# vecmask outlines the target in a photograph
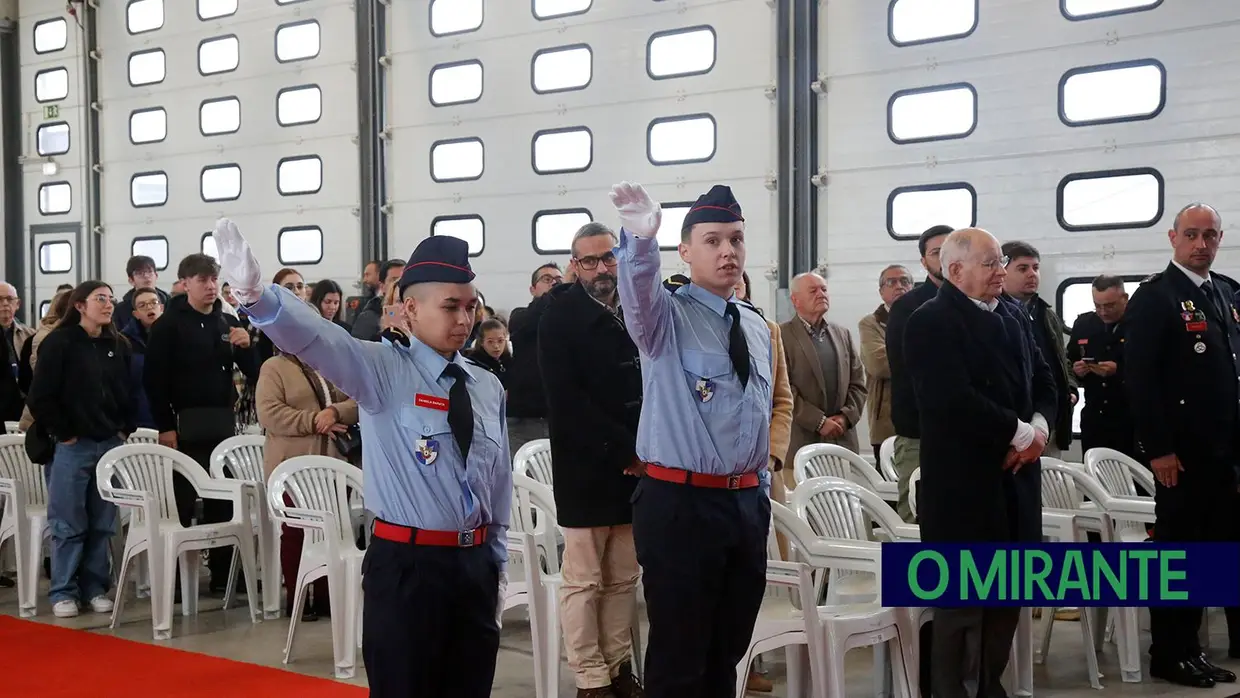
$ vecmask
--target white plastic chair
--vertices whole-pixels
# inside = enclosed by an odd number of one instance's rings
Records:
[[[181,452],[156,444],[128,444],[106,452],[97,466],[97,486],[103,499],[134,510],[126,537],[111,625],[115,629],[121,616],[124,602],[123,588],[130,560],[146,552],[151,582],[153,632],[156,640],[170,639],[176,566],[179,561],[183,615],[196,615],[201,550],[237,545],[239,549],[246,580],[252,623],[262,620],[257,605],[256,555],[251,527],[250,503],[254,488],[245,482],[212,479],[198,463]],[[228,501],[233,504],[233,518],[227,522],[182,527],[172,485],[174,471],[183,475],[201,498]]]
[[[257,547],[264,619],[275,619],[280,617],[280,564],[278,530],[272,521],[270,511],[266,504],[266,479],[264,469],[264,455],[265,435],[241,435],[227,438],[215,448],[210,457],[210,473],[213,478],[241,480],[253,484],[253,500],[251,504],[252,525],[258,542]],[[238,552],[234,549],[228,577],[223,608],[228,610],[233,599],[239,566]]]
[[[550,488],[519,472],[513,472],[513,498],[511,531],[532,534],[542,555],[545,572],[542,577],[547,597],[545,620],[545,661],[543,667],[551,696],[558,695],[560,676],[560,645],[562,634],[560,623],[558,594],[562,579],[554,545],[548,554],[547,540],[553,541],[558,529],[555,502]],[[640,679],[644,671],[640,619],[635,594],[630,630],[632,647],[632,664],[635,675]],[[537,526],[533,523],[537,513]]]
[[[787,695],[797,697],[805,695],[805,678],[809,676],[807,624],[801,609],[813,605],[813,583],[809,568],[790,562],[781,560],[776,535],[776,528],[772,522],[768,543],[767,588],[751,636],[749,645],[737,668],[737,696],[745,695],[751,664],[764,653],[784,648],[786,660]],[[803,567],[808,595],[802,595],[800,581],[801,567]]]
[[[847,480],[858,484],[880,495],[884,501],[898,502],[898,482],[885,480],[872,465],[859,455],[844,447],[836,444],[810,444],[799,449],[794,458],[794,477],[798,487],[806,480],[817,477],[833,477]]]
[[[30,461],[25,450],[23,434],[7,434],[0,437],[0,550],[11,540],[15,551],[14,556],[17,575],[16,581],[21,618],[36,616],[39,576],[44,556],[44,540],[50,533],[47,516],[47,490],[44,467]]]
[[[904,523],[890,506],[877,493],[858,483],[836,477],[816,477],[801,482],[793,493],[793,507],[798,516],[807,522],[816,535],[829,539],[859,541],[875,541],[876,534],[870,523],[877,524],[881,533],[890,541],[915,541],[920,539],[920,527]],[[832,568],[829,577],[819,578],[827,587],[826,605],[830,606],[878,602],[880,589],[877,576]],[[885,654],[886,645],[875,645],[875,685],[887,687],[889,659]]]
[[[1086,537],[1077,517],[1082,508],[1087,489],[1095,489],[1101,493],[1101,487],[1088,485],[1085,480],[1087,476],[1083,468],[1077,468],[1052,458],[1042,457],[1041,462],[1041,495],[1043,536],[1056,541],[1072,543],[1084,541]],[[1102,690],[1094,639],[1094,613],[1088,608],[1081,608],[1079,625],[1081,629],[1088,676],[1091,686],[1098,690]],[[1038,663],[1044,665],[1048,657],[1055,612],[1059,609],[1053,607],[1043,609],[1041,622],[1042,640]]]
[[[112,569],[118,591],[121,585],[119,574],[120,565],[116,563],[123,558],[125,535],[134,513],[133,509],[123,507],[118,510],[117,525],[117,530],[111,541],[113,564]],[[150,577],[146,557],[133,561],[136,565],[134,579],[136,598],[146,598],[150,596]],[[127,438],[126,444],[158,444],[158,431],[150,428],[139,428]]]
[[[509,531],[508,536],[508,546],[510,578],[503,602],[503,608],[505,612],[514,608],[526,607],[530,620],[531,641],[534,667],[535,698],[556,698],[553,685],[548,685],[548,677],[544,669],[548,664],[546,657],[548,628],[546,616],[548,603],[552,597],[548,595],[539,565],[538,547],[532,534]],[[512,579],[512,560],[519,557],[523,579]]]
[[[153,429],[147,428],[138,428],[130,436],[127,440],[126,444],[158,444],[158,440],[159,432]]]
[[[884,440],[880,446],[879,455],[879,468],[880,472],[885,479],[890,482],[898,482],[899,477],[894,465],[894,450],[896,437],[892,436]]]
[[[19,427],[19,422],[9,421],[4,421],[6,435],[17,435],[24,434],[23,430]]]
[[[921,475],[919,466],[911,472],[908,484],[908,502],[910,510],[915,520],[917,516],[917,493]]]
[[[351,519],[349,490],[363,491],[363,471],[352,464],[329,456],[307,455],[287,459],[274,470],[268,482],[268,500],[274,522],[306,529],[295,586],[295,593],[283,663],[289,663],[296,629],[304,606],[306,588],[320,578],[327,577],[330,601],[335,678],[348,679],[355,675],[357,650],[361,637],[361,568],[364,552],[357,547]],[[286,494],[292,504],[285,503]]]
[[[538,439],[526,443],[514,454],[514,472],[531,478],[549,488],[553,487],[553,474],[550,439]]]
[[[852,648],[873,647],[876,657],[896,657],[890,668],[894,681],[881,683],[897,698],[913,698],[918,684],[917,633],[908,615],[908,609],[884,608],[875,600],[866,603],[818,606],[815,613],[803,613],[809,651],[811,684],[815,698],[833,698],[846,695],[844,667],[845,654]],[[838,539],[816,535],[804,520],[787,507],[772,502],[773,526],[787,537],[795,555],[822,575],[827,570],[846,571],[858,576],[881,577],[881,547],[877,542]],[[815,592],[798,568],[797,581],[800,599],[813,599]],[[887,664],[876,664],[875,670],[887,674]],[[774,567],[781,568],[787,563],[777,563]]]

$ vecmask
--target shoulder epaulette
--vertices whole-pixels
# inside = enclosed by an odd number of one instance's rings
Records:
[[[1162,272],[1156,272],[1151,274],[1140,281],[1141,285],[1145,283],[1159,280],[1162,276]]]

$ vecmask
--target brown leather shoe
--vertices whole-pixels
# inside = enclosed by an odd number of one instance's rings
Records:
[[[631,662],[627,661],[619,665],[617,676],[613,679],[612,690],[616,698],[644,698],[644,690],[637,678],[633,675]]]
[[[773,692],[773,682],[760,673],[751,670],[747,681],[746,690],[751,692],[768,693]]]
[[[576,698],[619,698],[609,685],[608,687],[594,688],[585,689],[581,688],[577,688]]]

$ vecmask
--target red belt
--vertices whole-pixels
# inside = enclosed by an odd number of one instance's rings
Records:
[[[658,480],[697,487],[732,490],[754,488],[760,485],[759,475],[755,472],[729,476],[701,474],[679,469],[670,468],[651,463],[646,463],[646,475]]]
[[[373,523],[372,534],[379,538],[393,542],[416,545],[466,548],[481,545],[486,541],[486,528],[482,527],[467,531],[439,531],[419,529],[398,525],[375,519]]]

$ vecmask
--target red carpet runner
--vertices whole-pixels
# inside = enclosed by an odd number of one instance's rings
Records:
[[[88,631],[72,630],[0,615],[0,694],[8,698],[227,698],[294,696],[298,698],[365,698],[367,689],[271,668],[107,636]]]

